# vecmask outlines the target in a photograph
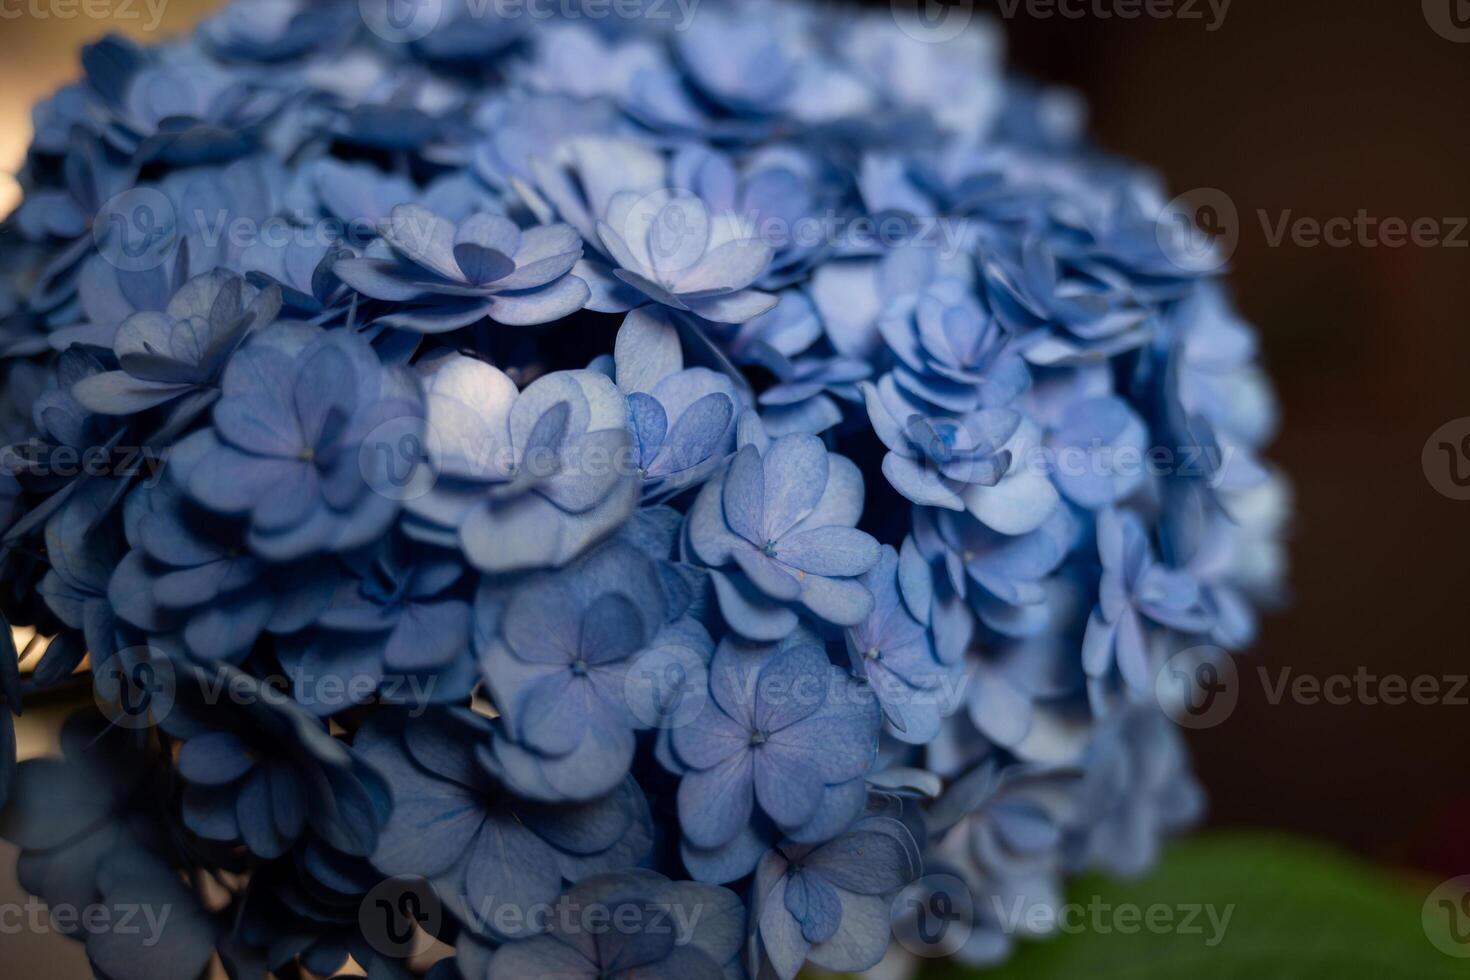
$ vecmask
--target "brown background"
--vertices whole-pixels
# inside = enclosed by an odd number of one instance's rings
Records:
[[[1096,131],[1106,147],[1158,166],[1174,189],[1219,188],[1233,198],[1241,218],[1233,277],[1240,306],[1263,333],[1265,354],[1281,395],[1286,423],[1272,455],[1290,474],[1297,492],[1291,608],[1267,622],[1263,640],[1242,668],[1242,702],[1223,726],[1191,737],[1218,825],[1287,829],[1337,840],[1369,856],[1452,875],[1470,872],[1470,704],[1432,706],[1270,704],[1254,667],[1291,668],[1294,674],[1470,675],[1470,503],[1450,501],[1432,489],[1419,461],[1426,439],[1444,422],[1470,414],[1470,231],[1460,233],[1460,248],[1274,247],[1261,225],[1260,210],[1274,228],[1284,212],[1321,221],[1340,216],[1454,219],[1470,216],[1470,129],[1464,122],[1464,99],[1470,92],[1470,47],[1437,36],[1416,0],[1235,0],[1218,32],[1197,21],[1015,19],[1007,23],[1014,64],[1035,75],[1078,87],[1092,104]]]
[[[1437,36],[1416,0],[1234,0],[1220,29],[1207,33],[1204,20],[1035,17],[1021,7],[1004,23],[1014,66],[1040,78],[1076,87],[1088,97],[1098,138],[1110,149],[1154,164],[1177,191],[1210,186],[1230,195],[1242,219],[1233,279],[1241,307],[1260,328],[1286,419],[1273,456],[1290,474],[1297,491],[1291,608],[1268,621],[1259,648],[1243,664],[1242,703],[1224,726],[1191,736],[1218,826],[1284,829],[1333,840],[1376,860],[1451,875],[1470,871],[1470,707],[1270,704],[1254,666],[1322,677],[1359,671],[1447,677],[1470,673],[1469,506],[1437,495],[1420,467],[1421,448],[1437,426],[1470,413],[1469,248],[1271,246],[1258,213],[1274,224],[1288,209],[1294,217],[1457,218],[1470,217],[1470,133],[1463,100],[1470,90],[1470,47]],[[136,28],[138,23],[22,18],[0,20],[0,169],[14,168],[28,139],[28,106],[74,72],[76,44],[107,30]],[[44,972],[23,962],[37,937],[4,937],[8,963],[21,976],[61,976],[81,952],[69,943],[46,953]],[[206,3],[170,0],[164,22],[168,30],[190,23]],[[0,175],[0,213],[14,203],[13,185]]]

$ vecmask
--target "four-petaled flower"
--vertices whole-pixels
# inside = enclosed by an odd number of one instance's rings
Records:
[[[377,321],[390,327],[430,334],[456,330],[487,318],[508,326],[549,323],[581,309],[591,295],[584,281],[569,273],[583,253],[576,231],[566,225],[546,225],[523,230],[501,214],[474,214],[456,225],[420,204],[403,204],[396,207],[380,229],[389,257],[343,258],[333,269],[344,282],[368,297],[405,305]]]

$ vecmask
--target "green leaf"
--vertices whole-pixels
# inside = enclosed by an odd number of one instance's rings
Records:
[[[1354,980],[1463,978],[1470,975],[1470,959],[1453,958],[1437,949],[1425,930],[1449,930],[1445,917],[1424,918],[1424,904],[1436,882],[1399,879],[1316,843],[1279,837],[1229,835],[1199,838],[1173,847],[1155,873],[1133,882],[1090,876],[1077,880],[1068,891],[1075,917],[1067,933],[1020,946],[1015,957],[1000,969],[970,973],[955,965],[936,965],[928,977],[978,976],[991,980],[1052,980],[1075,977],[1090,980]],[[1189,907],[1204,907],[1191,924],[1201,931],[1141,926],[1151,906],[1164,906],[1174,923],[1182,924]],[[1134,927],[1128,916],[1141,925],[1127,934],[1117,926]],[[1102,928],[1097,928],[1093,908],[1100,908]]]

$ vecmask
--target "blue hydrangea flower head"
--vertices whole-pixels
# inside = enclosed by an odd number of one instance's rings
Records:
[[[1256,339],[1154,176],[1093,146],[1079,98],[1006,74],[996,32],[977,23],[948,39],[903,12],[832,19],[803,0],[762,0],[698,11],[663,2],[571,3],[552,19],[470,0],[237,0],[187,35],[146,47],[112,36],[82,51],[83,78],[38,106],[0,275],[0,830],[22,847],[21,883],[50,902],[173,908],[159,945],[107,932],[84,936],[93,971],[112,980],[192,980],[216,957],[230,975],[333,976],[353,965],[376,980],[412,980],[417,959],[393,937],[423,932],[451,950],[427,980],[632,977],[794,979],[806,966],[844,973],[891,967],[892,918],[938,874],[960,877],[975,896],[976,920],[956,958],[989,966],[1008,955],[1017,931],[997,909],[1058,906],[1068,877],[1093,868],[1137,874],[1200,813],[1200,794],[1151,675],[1180,645],[1241,650],[1282,590],[1290,485],[1263,457],[1279,419]],[[17,762],[12,717],[27,697],[88,676],[103,720],[69,722],[56,760]],[[611,931],[575,914],[582,905],[634,923]]]

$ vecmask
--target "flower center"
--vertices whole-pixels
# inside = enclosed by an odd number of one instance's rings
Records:
[[[754,731],[750,737],[750,746],[759,746],[765,744],[769,738],[769,733],[764,731]]]
[[[879,660],[882,656],[882,651],[878,646],[875,645],[870,647],[865,651],[864,656],[869,660]]]
[[[770,558],[775,558],[776,554],[777,542],[773,539],[767,541],[762,550],[765,555]]]
[[[585,676],[588,672],[588,664],[585,658],[579,658],[572,663],[571,669],[575,676]]]

